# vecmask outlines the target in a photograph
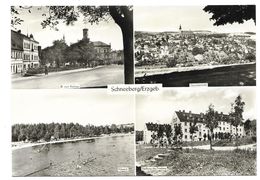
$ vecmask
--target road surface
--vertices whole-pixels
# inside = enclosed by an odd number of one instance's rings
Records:
[[[191,71],[185,72],[176,72],[165,74],[148,76],[135,78],[136,84],[155,83],[162,83],[163,87],[188,87],[190,83],[208,83],[208,86],[256,86],[256,64],[246,64],[244,65],[236,65],[225,67],[220,67],[212,69],[200,70]]]
[[[70,85],[74,86],[79,84],[81,88],[96,87],[105,87],[109,84],[124,84],[124,73],[122,65],[111,65],[109,66],[100,67],[98,68],[89,70],[89,69],[78,71],[69,71],[68,73],[64,72],[60,73],[50,73],[47,76],[43,75],[36,77],[30,77],[26,78],[16,79],[12,81],[12,88],[15,89],[54,89],[61,88],[61,85]]]

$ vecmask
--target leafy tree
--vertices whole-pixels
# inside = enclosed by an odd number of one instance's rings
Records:
[[[84,22],[88,22],[92,24],[97,23],[101,21],[108,21],[111,17],[118,26],[119,26],[122,32],[124,51],[124,64],[125,84],[134,84],[134,71],[133,48],[133,10],[132,6],[76,6],[78,7],[72,6],[47,6],[49,14],[43,14],[46,18],[41,24],[43,28],[50,27],[57,30],[57,26],[60,21],[67,25],[71,25],[79,19],[81,14],[84,18]],[[17,7],[11,6],[11,13],[12,17],[11,21],[11,25],[14,26],[22,22],[23,20],[19,18],[19,8],[26,8],[24,7]],[[28,11],[30,14],[30,7]]]
[[[66,136],[66,134],[65,123],[61,124],[61,125],[59,137],[61,138],[65,138]]]
[[[56,124],[54,131],[54,137],[55,139],[59,139],[60,137],[60,129],[59,124]]]
[[[236,129],[236,141],[238,137],[238,127],[241,123],[242,124],[244,108],[245,104],[246,103],[242,101],[242,99],[241,95],[238,95],[235,100],[235,102],[231,104],[231,110],[230,115],[231,125],[233,125]]]
[[[60,65],[64,64],[65,54],[63,53],[65,53],[68,46],[67,45],[63,40],[55,40],[54,42],[53,40],[53,45],[42,50],[41,57],[40,56],[41,62],[41,64],[46,65],[44,64],[52,63],[50,64],[55,64],[55,66],[60,67]]]
[[[139,141],[143,141],[143,131],[136,131],[136,142]]]
[[[204,12],[212,13],[210,20],[214,20],[215,21],[214,25],[220,26],[218,25],[224,25],[228,23],[232,24],[234,23],[238,23],[240,24],[245,22],[243,21],[247,21],[251,19],[256,23],[256,6],[254,5],[209,5],[203,8]]]
[[[197,132],[198,131],[198,127],[196,126],[197,124],[198,119],[196,118],[194,118],[193,121],[190,126],[189,131],[192,137],[192,142],[193,140],[193,134]]]
[[[174,138],[178,143],[178,139],[181,139],[183,135],[182,128],[181,124],[176,124],[178,125],[174,125]]]
[[[73,64],[78,63],[84,64],[85,65],[89,67],[93,66],[94,61],[96,58],[96,52],[92,43],[90,43],[84,40],[80,40],[80,41],[68,47],[65,52],[66,62],[69,62]]]
[[[209,128],[210,134],[208,134],[209,136],[210,144],[210,148],[212,151],[212,137],[211,139],[213,132],[213,130],[218,127],[218,122],[219,116],[217,112],[217,111],[214,110],[214,106],[211,104],[210,104],[207,111],[205,115],[205,123],[207,128]]]

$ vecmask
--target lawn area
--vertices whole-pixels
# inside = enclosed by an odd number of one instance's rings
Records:
[[[212,143],[213,146],[219,146],[217,147],[228,146],[236,146],[236,140],[234,139],[231,140],[231,141],[228,139],[224,139],[222,140],[213,140]],[[256,139],[255,139],[252,137],[242,137],[244,138],[239,138],[237,139],[237,144],[238,146],[243,145],[253,144],[256,143]],[[211,143],[208,141],[191,141],[189,142],[182,142],[182,146],[184,147],[191,146],[195,146],[208,145]]]
[[[230,140],[232,141],[228,140],[223,140],[217,141],[213,143],[213,146],[233,146],[237,145],[238,146],[252,144],[256,143],[256,139],[255,139],[252,137],[245,137],[243,138],[238,138],[237,141],[234,139]]]
[[[149,162],[148,166],[158,167],[159,166],[166,166],[170,170],[164,175],[175,176],[208,176],[239,175],[256,175],[256,151],[239,150],[231,151],[216,151],[192,149],[188,149],[184,150],[180,150],[172,151],[169,156],[161,160],[154,162]],[[142,149],[140,146],[137,150],[137,162],[143,159],[147,159],[151,156],[161,153],[165,153],[166,149]]]
[[[145,148],[148,146],[142,145],[136,147],[136,161],[138,162],[151,159],[153,157],[157,155],[158,154],[163,153],[167,153],[167,149],[165,148]]]

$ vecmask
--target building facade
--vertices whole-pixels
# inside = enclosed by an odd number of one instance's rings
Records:
[[[19,29],[19,31],[15,31],[11,30],[11,72],[12,74],[24,72],[28,69],[31,68],[35,68],[39,67],[40,63],[39,55],[38,51],[39,47],[39,42],[37,42],[34,38],[32,34],[29,36],[23,35]]]
[[[170,124],[172,128],[172,133],[174,137],[174,128],[175,126],[180,124],[181,125],[182,133],[183,133],[182,137],[182,141],[199,141],[208,140],[210,134],[210,130],[206,127],[205,120],[205,114],[203,113],[197,114],[190,112],[192,111],[187,112],[179,110],[180,111],[175,111],[171,120],[169,124]],[[236,132],[236,127],[231,125],[229,121],[230,117],[229,115],[223,114],[222,111],[219,115],[220,119],[218,121],[218,127],[213,130],[214,137],[218,137],[220,134],[225,135],[223,134],[228,134],[234,137],[236,136],[236,133],[239,137],[243,137],[247,134],[245,132],[243,123],[238,126],[237,130]],[[147,125],[145,125],[144,132],[144,142],[146,143],[150,143],[152,138],[151,137],[155,132],[152,131],[147,128]],[[193,134],[190,133],[190,128],[193,124],[195,119],[196,119],[196,127],[199,129]]]

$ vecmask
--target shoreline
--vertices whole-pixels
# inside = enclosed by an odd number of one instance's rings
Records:
[[[218,68],[224,67],[239,66],[247,65],[256,64],[256,62],[252,62],[248,63],[233,64],[223,65],[204,65],[200,66],[182,67],[164,68],[145,69],[137,68],[136,69],[135,74],[135,78],[140,78],[145,76],[143,75],[147,76],[160,75],[167,74],[175,72],[186,72],[193,71],[206,70]]]
[[[127,136],[132,135],[134,134],[128,133],[124,133],[120,134],[117,134],[107,135],[95,137],[91,137],[79,138],[73,139],[59,140],[46,142],[36,143],[23,143],[20,145],[15,146],[10,148],[12,151],[26,148],[37,146],[51,144],[58,144],[65,143],[76,142],[89,140],[105,138],[114,137]],[[11,145],[13,146],[14,145],[13,143],[15,142],[11,142]]]

